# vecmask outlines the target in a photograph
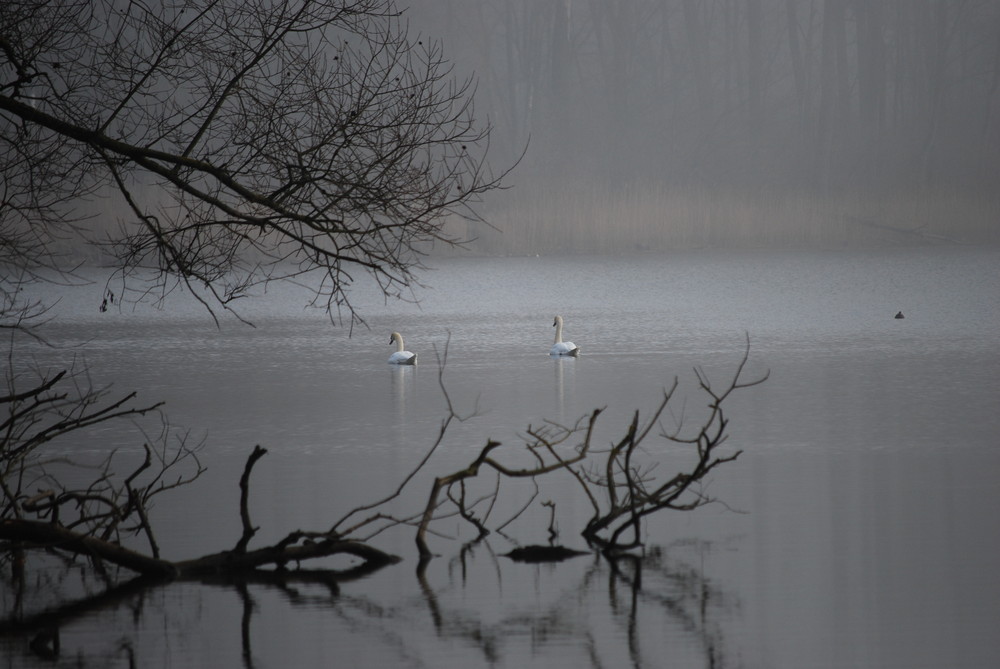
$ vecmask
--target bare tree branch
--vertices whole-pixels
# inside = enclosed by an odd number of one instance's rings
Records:
[[[184,285],[212,311],[248,294],[255,285],[317,274],[315,303],[333,313],[344,307],[352,323],[360,320],[346,293],[356,270],[371,276],[387,296],[398,296],[416,281],[414,274],[429,243],[462,244],[443,224],[448,216],[480,221],[473,207],[485,193],[502,186],[485,161],[490,128],[477,122],[472,104],[474,81],[455,81],[439,42],[411,37],[391,0],[217,0],[188,7],[57,0],[33,11],[15,2],[0,13],[0,27],[18,25],[18,40],[4,40],[0,53],[0,144],[35,147],[0,159],[0,172],[10,177],[12,206],[0,208],[0,237],[23,265],[45,263],[54,250],[47,237],[30,241],[28,220],[54,232],[69,223],[63,213],[84,194],[117,192],[131,214],[105,248],[115,254],[122,278],[166,289],[172,280]],[[48,200],[36,197],[50,181],[80,185],[53,189]]]
[[[253,527],[251,521],[248,508],[249,488],[249,478],[254,464],[268,451],[257,444],[247,460],[239,485],[241,491],[240,502],[240,514],[243,532],[233,552],[242,554],[246,552],[247,545],[259,528]]]

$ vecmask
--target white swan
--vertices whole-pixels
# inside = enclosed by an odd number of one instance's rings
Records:
[[[573,342],[563,342],[562,338],[563,320],[561,316],[556,315],[553,324],[556,329],[554,343],[550,350],[550,355],[557,356],[570,356],[574,357],[578,356],[580,352],[580,348],[576,346]]]
[[[415,365],[417,361],[417,354],[404,350],[404,344],[402,336],[397,332],[392,332],[389,344],[396,343],[396,351],[388,358],[388,363],[402,365]]]

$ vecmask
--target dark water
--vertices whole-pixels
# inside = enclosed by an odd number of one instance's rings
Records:
[[[708,491],[723,503],[655,518],[647,527],[648,557],[641,565],[584,557],[556,566],[515,565],[502,556],[516,543],[544,543],[549,511],[540,507],[482,543],[466,546],[468,531],[446,520],[430,543],[439,556],[419,579],[411,530],[379,535],[373,543],[404,558],[404,562],[337,588],[317,583],[222,585],[185,582],[125,597],[115,606],[68,621],[61,628],[61,663],[93,666],[188,666],[439,666],[1000,667],[1000,482],[1000,250],[935,248],[871,252],[710,252],[619,258],[452,259],[435,262],[419,305],[385,304],[373,293],[355,295],[370,325],[349,336],[303,305],[293,288],[274,291],[244,309],[255,329],[227,321],[217,330],[197,306],[174,300],[165,314],[151,310],[97,313],[99,287],[67,295],[50,336],[58,342],[88,341],[77,349],[36,349],[39,362],[85,358],[97,382],[138,389],[149,402],[165,398],[171,421],[207,435],[202,479],[153,512],[165,556],[180,559],[230,547],[239,537],[237,476],[254,443],[270,449],[254,471],[251,505],[258,543],[274,541],[292,529],[324,529],[348,509],[390,492],[430,448],[446,410],[434,355],[450,341],[443,382],[458,411],[478,414],[454,428],[399,508],[422,507],[431,477],[466,465],[489,437],[505,442],[499,457],[520,458],[520,434],[547,419],[569,424],[596,407],[607,407],[597,430],[599,444],[621,435],[633,410],[648,412],[676,376],[681,386],[666,424],[696,421],[705,404],[691,371],[696,365],[721,384],[733,373],[750,335],[749,376],[771,371],[767,384],[738,393],[730,402],[731,447],[744,451],[737,461],[716,471]],[[559,484],[553,489],[562,542],[583,548],[576,534],[588,512]],[[63,448],[77,454],[136,449],[135,437],[102,430]],[[554,313],[565,316],[567,337],[584,349],[578,360],[549,359]],[[386,366],[390,331],[400,330],[421,364],[403,369]],[[1,666],[36,666],[22,639],[7,637],[0,647]],[[531,486],[509,486],[497,503],[495,525],[528,500]]]

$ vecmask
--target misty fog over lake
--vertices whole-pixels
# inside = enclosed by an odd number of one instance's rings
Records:
[[[717,669],[1000,667],[1000,2],[793,0],[413,0],[399,19],[415,48],[381,71],[361,45],[351,64],[379,83],[344,87],[346,97],[392,100],[391,73],[437,58],[457,80],[447,113],[468,112],[475,132],[418,159],[394,153],[392,124],[366,135],[382,107],[333,106],[314,153],[288,141],[293,165],[267,130],[280,118],[299,139],[296,112],[244,117],[222,104],[228,124],[201,143],[183,133],[202,118],[177,101],[202,89],[170,95],[170,76],[151,77],[152,98],[127,93],[120,124],[142,147],[183,153],[184,162],[245,157],[247,200],[211,180],[238,168],[236,159],[191,177],[211,203],[165,188],[181,169],[127,174],[128,188],[82,187],[80,201],[49,203],[48,191],[16,190],[35,145],[0,134],[0,326],[4,379],[45,378],[64,368],[77,389],[104,388],[159,408],[174,434],[145,414],[119,424],[99,422],[44,444],[51,472],[74,460],[94,467],[65,474],[70,485],[86,486],[111,454],[122,477],[161,436],[195,445],[205,472],[157,500],[148,512],[163,559],[176,562],[232,548],[241,539],[240,476],[255,445],[268,449],[247,478],[253,547],[275,544],[297,530],[321,534],[346,512],[406,489],[381,510],[409,521],[370,538],[370,544],[402,560],[367,574],[347,554],[234,576],[226,571],[153,583],[109,562],[43,550],[29,568],[0,552],[0,668],[95,667],[701,667]],[[592,446],[603,450],[622,439],[637,411],[641,425],[676,380],[678,390],[641,449],[655,464],[646,476],[667,478],[691,465],[691,450],[662,436],[691,429],[710,412],[700,380],[725,388],[746,356],[745,378],[767,380],[726,397],[726,457],[698,491],[714,501],[691,511],[662,510],[644,519],[641,550],[611,559],[580,536],[594,509],[570,475],[502,479],[485,469],[463,483],[492,531],[482,539],[458,514],[435,519],[427,538],[435,557],[421,566],[414,528],[436,478],[467,468],[491,439],[502,443],[491,456],[514,467],[537,457],[524,447],[532,429],[583,424],[599,408]],[[404,229],[418,215],[388,194],[349,227],[356,192],[393,191],[401,182],[374,177],[388,164],[412,190],[401,199],[432,218],[420,235]],[[0,103],[46,88],[15,64],[0,33]],[[551,542],[582,552],[562,562],[520,563],[507,556],[514,548]],[[36,108],[20,100],[0,105],[0,130],[16,135]],[[292,235],[280,236],[285,195],[300,188],[334,195],[289,206]],[[65,265],[52,282],[32,282],[36,247]],[[42,56],[57,102],[75,64]],[[326,51],[303,37],[304,52],[335,72],[348,50]],[[549,356],[559,315],[579,357]],[[419,358],[416,366],[388,364],[394,331]],[[75,184],[56,151],[38,183]],[[266,61],[261,81],[302,93],[293,77]],[[154,123],[158,95],[185,120],[169,131]],[[21,330],[19,306],[39,301],[38,334]],[[66,163],[118,169],[117,158],[79,158],[68,141]],[[244,53],[210,50],[205,62],[240,69]],[[327,181],[298,175],[333,153]],[[109,5],[124,18],[156,14],[143,4]],[[188,5],[159,5],[171,24],[189,20]],[[29,203],[67,224],[48,231]],[[458,415],[425,465],[451,408]],[[318,210],[328,216],[315,228],[297,226]],[[165,30],[164,59],[180,49]],[[175,257],[153,242],[178,239]],[[23,488],[43,498],[41,478]],[[128,547],[148,551],[141,532]]]

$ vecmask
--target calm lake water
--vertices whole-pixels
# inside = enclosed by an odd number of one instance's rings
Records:
[[[477,545],[457,521],[443,521],[429,541],[438,555],[420,578],[411,529],[382,534],[372,543],[405,559],[368,577],[338,586],[179,583],[122,597],[114,606],[67,620],[60,628],[60,666],[135,666],[276,667],[348,666],[365,667],[1000,667],[1000,248],[934,247],[875,251],[711,251],[629,257],[434,259],[418,304],[386,303],[366,286],[353,293],[369,326],[349,333],[308,308],[297,288],[280,287],[242,307],[253,328],[225,319],[217,329],[199,306],[171,296],[163,313],[147,307],[98,313],[101,286],[66,291],[48,335],[54,343],[79,347],[33,350],[39,364],[86,360],[96,385],[112,382],[150,402],[164,399],[171,422],[207,439],[201,458],[210,470],[198,481],[156,507],[153,519],[165,557],[181,559],[231,547],[240,536],[237,478],[255,443],[269,449],[252,474],[251,513],[260,530],[252,546],[277,540],[293,529],[325,529],[348,509],[390,493],[431,447],[446,413],[435,356],[450,341],[443,381],[458,412],[477,415],[452,427],[438,452],[396,507],[401,512],[423,508],[432,477],[466,466],[489,437],[505,443],[496,456],[517,461],[525,428],[549,420],[570,424],[596,407],[608,407],[597,426],[598,445],[622,435],[633,410],[650,411],[676,376],[681,386],[663,426],[696,421],[706,402],[697,387],[694,366],[722,385],[732,375],[750,338],[749,378],[770,371],[766,384],[739,392],[729,401],[730,447],[744,451],[737,461],[717,470],[707,491],[722,502],[689,513],[665,512],[647,525],[647,559],[617,566],[589,555],[556,565],[518,565],[501,556],[515,545],[546,542],[549,511],[538,504],[554,498],[561,543],[584,549],[578,532],[589,511],[563,481],[543,490],[529,513]],[[115,448],[134,454],[142,439],[114,430],[95,430],[63,451],[96,456]],[[0,667],[52,666],[27,652],[25,639],[0,636]],[[584,351],[579,359],[549,359],[555,313],[565,316],[566,334]],[[531,485],[505,486],[491,518],[497,526],[531,497]],[[387,366],[390,331],[399,330],[421,363],[413,369]],[[672,451],[666,450],[661,467],[672,472]]]

